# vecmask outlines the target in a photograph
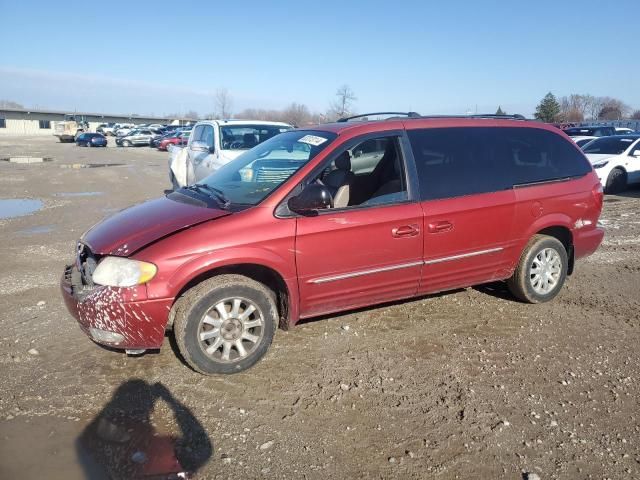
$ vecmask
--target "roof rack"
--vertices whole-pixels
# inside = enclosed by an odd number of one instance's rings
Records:
[[[410,119],[430,119],[463,118],[486,119],[499,119],[522,120],[528,120],[522,114],[504,114],[500,115],[496,114],[480,114],[458,115],[421,115],[415,112],[375,112],[373,113],[369,113],[357,115],[349,117],[340,118],[337,122],[343,123],[352,120],[360,118],[365,118],[370,116],[385,115],[404,116]]]
[[[420,114],[413,112],[374,112],[372,113],[368,113],[356,115],[354,116],[341,118],[336,121],[342,123],[359,118],[364,118],[369,116],[386,115],[390,115],[405,116],[409,118],[421,118]]]
[[[501,119],[524,120],[527,118],[520,114],[506,114],[502,115],[490,114],[470,114],[468,115],[429,115],[417,117],[425,119],[434,118],[471,118],[484,119],[482,118],[491,119]]]

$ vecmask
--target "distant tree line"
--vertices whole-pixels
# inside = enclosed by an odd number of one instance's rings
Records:
[[[232,111],[233,100],[227,88],[218,89],[214,94],[215,111],[202,117],[206,119],[219,119],[226,118],[249,119],[284,122],[296,126],[302,126],[332,121],[355,114],[354,104],[357,99],[351,87],[345,84],[336,90],[335,97],[325,112],[312,111],[303,103],[293,102],[282,109],[267,109],[249,108],[236,112]],[[197,112],[186,112],[185,117],[196,119],[200,117]]]
[[[621,100],[607,96],[595,96],[588,94],[573,94],[557,99],[550,91],[540,102],[536,108],[535,118],[548,123],[555,122],[561,123],[605,120],[640,119],[640,110],[632,111],[631,107]]]

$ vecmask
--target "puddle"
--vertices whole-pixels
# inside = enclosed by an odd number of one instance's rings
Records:
[[[73,164],[66,164],[60,165],[60,168],[69,169],[94,168],[111,167],[124,166],[127,164],[123,163],[99,163],[80,164],[77,163]]]
[[[27,215],[39,210],[43,207],[43,203],[41,200],[33,199],[2,199],[0,202],[0,219],[6,219],[19,217]]]
[[[66,192],[54,193],[53,195],[57,197],[77,197],[92,196],[96,196],[103,195],[103,192],[95,191],[91,191],[93,192]]]
[[[34,164],[54,161],[52,157],[46,157],[24,156],[18,156],[16,157],[8,157],[0,158],[0,161],[6,161],[11,163],[24,164]]]
[[[53,226],[49,225],[46,225],[42,226],[37,226],[18,231],[17,233],[21,234],[22,235],[30,235],[48,233],[52,232],[54,230]]]

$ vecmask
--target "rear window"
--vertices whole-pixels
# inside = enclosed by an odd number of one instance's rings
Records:
[[[598,136],[596,137],[615,135],[615,128],[607,126],[603,126],[599,127],[578,127],[566,129],[563,131],[569,136]]]
[[[463,127],[455,128],[408,130],[408,134],[414,155],[420,181],[421,199],[426,200],[446,198],[505,190],[516,186],[582,176],[591,171],[589,163],[574,145],[559,135],[546,130],[531,128],[512,128]]]
[[[595,139],[583,148],[585,154],[602,154],[617,155],[621,154],[629,148],[638,138],[629,138],[617,136],[607,137]]]
[[[221,146],[223,150],[244,150],[249,149],[281,133],[288,131],[292,127],[275,125],[222,125],[220,129]]]

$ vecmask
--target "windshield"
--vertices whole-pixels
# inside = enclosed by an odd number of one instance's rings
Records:
[[[247,150],[281,133],[288,131],[292,127],[276,125],[225,125],[220,127],[221,148],[224,150]]]
[[[256,205],[287,180],[298,170],[322,151],[338,136],[334,133],[321,131],[300,131],[296,130],[280,134],[267,140],[223,166],[204,179],[199,183],[218,190],[231,204]]]
[[[585,154],[601,154],[618,155],[627,150],[636,139],[635,138],[619,137],[604,137],[602,138],[596,139],[586,145],[583,150]]]

